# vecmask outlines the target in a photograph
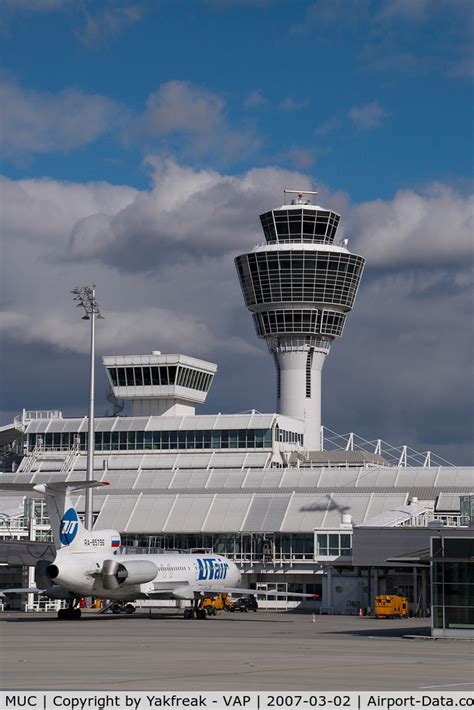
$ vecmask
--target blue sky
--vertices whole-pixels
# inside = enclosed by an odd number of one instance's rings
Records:
[[[257,214],[281,203],[283,186],[319,187],[323,204],[343,213],[342,229],[351,236],[351,249],[367,258],[365,281],[344,338],[335,345],[325,368],[324,411],[330,427],[437,449],[449,459],[472,460],[472,406],[460,370],[470,374],[472,343],[472,288],[468,272],[472,261],[473,71],[472,38],[474,11],[466,0],[193,0],[133,2],[129,0],[4,0],[0,26],[3,43],[3,69],[0,79],[3,145],[3,356],[12,375],[4,391],[3,420],[25,407],[54,407],[56,396],[66,412],[80,411],[86,402],[81,388],[63,386],[71,380],[70,363],[82,363],[83,340],[71,330],[66,286],[97,279],[109,317],[103,337],[103,349],[132,352],[142,348],[181,349],[219,361],[222,374],[208,405],[218,409],[273,408],[274,376],[270,359],[256,337],[238,291],[231,257],[261,240]],[[38,372],[54,360],[56,372],[39,398],[34,372],[19,367],[22,349],[28,348]],[[246,397],[238,380],[251,366],[257,384]],[[111,314],[124,311],[134,327],[123,332]],[[344,382],[348,363],[357,360],[357,381]],[[172,280],[176,268],[195,289]],[[207,301],[202,290],[207,278],[213,285]],[[172,216],[164,223],[160,206]],[[383,390],[391,405],[377,399]],[[198,199],[198,219],[191,213]]]

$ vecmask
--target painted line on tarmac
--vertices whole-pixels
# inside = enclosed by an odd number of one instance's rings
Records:
[[[447,684],[428,686],[423,686],[418,689],[425,689],[444,688],[453,687],[467,685],[474,685],[474,682],[464,682],[462,683],[451,684]]]

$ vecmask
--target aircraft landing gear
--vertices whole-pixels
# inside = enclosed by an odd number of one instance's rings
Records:
[[[206,609],[200,606],[202,602],[200,599],[196,599],[193,604],[193,606],[185,608],[183,615],[183,619],[206,619],[207,617]]]
[[[58,609],[57,616],[58,620],[77,620],[81,619],[82,613],[81,615],[81,610],[79,607],[75,607],[75,601],[68,601],[68,607],[63,609]]]

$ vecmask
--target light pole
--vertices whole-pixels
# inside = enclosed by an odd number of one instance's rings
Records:
[[[85,314],[82,318],[84,320],[90,320],[91,329],[90,336],[90,371],[89,394],[88,435],[87,454],[87,466],[86,481],[93,481],[95,439],[94,428],[94,399],[95,377],[95,320],[103,318],[100,311],[95,295],[95,285],[76,288],[71,291],[74,297],[73,300],[78,301],[77,306],[84,308]],[[88,530],[92,530],[93,522],[92,488],[85,488],[85,526]]]

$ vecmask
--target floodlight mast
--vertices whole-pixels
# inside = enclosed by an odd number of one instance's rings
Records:
[[[74,288],[71,292],[74,296],[73,300],[77,301],[77,307],[82,307],[85,312],[82,320],[90,320],[90,343],[89,400],[88,431],[87,458],[87,466],[86,481],[93,481],[95,440],[94,423],[94,402],[95,380],[95,323],[96,319],[103,319],[95,294],[96,285]],[[85,488],[85,528],[92,531],[93,523],[93,499],[92,488]]]

